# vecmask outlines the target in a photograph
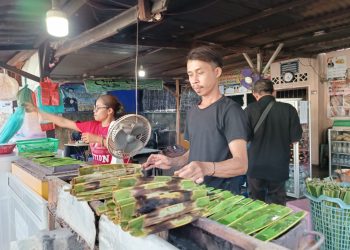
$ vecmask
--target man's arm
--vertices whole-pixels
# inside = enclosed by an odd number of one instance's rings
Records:
[[[172,165],[174,169],[177,170],[181,168],[188,163],[189,155],[190,150],[189,150],[182,155],[177,157],[171,158],[169,158],[171,163],[171,167]]]
[[[178,169],[187,164],[189,156],[189,149],[187,152],[180,156],[173,158],[168,157],[162,154],[151,154],[148,158],[146,162],[142,164],[142,167],[146,169],[147,170],[155,167],[157,168],[164,169],[168,169],[173,168]]]
[[[237,139],[230,142],[229,145],[230,150],[233,157],[224,161],[220,162],[204,162],[194,161],[185,166],[175,173],[176,174],[183,178],[189,178],[198,183],[204,182],[204,176],[213,176],[223,178],[227,178],[241,175],[245,174],[248,168],[247,145],[246,141],[242,139]]]
[[[215,163],[215,172],[214,176],[223,178],[227,178],[246,174],[248,167],[247,144],[246,140],[241,139],[237,139],[230,142],[229,145],[230,150],[233,157],[224,161]]]

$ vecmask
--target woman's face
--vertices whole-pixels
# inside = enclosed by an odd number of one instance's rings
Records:
[[[98,98],[95,104],[93,112],[94,112],[94,119],[97,121],[102,121],[108,118],[109,110],[110,108],[104,104],[103,100]]]

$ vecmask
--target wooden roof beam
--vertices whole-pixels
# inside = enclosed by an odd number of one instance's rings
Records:
[[[8,65],[13,66],[17,66],[19,62],[20,63],[21,63],[25,61],[33,55],[36,51],[37,50],[24,50],[26,51],[21,51],[14,56],[9,60],[7,62]]]
[[[256,34],[252,36],[247,35],[245,38],[237,39],[224,44],[224,46],[228,46],[233,43],[238,43],[247,44],[247,42],[252,41],[258,40],[262,38],[266,38],[268,40],[264,43],[279,42],[284,42],[289,43],[284,39],[289,39],[294,37],[297,38],[303,34],[308,33],[322,29],[322,27],[327,28],[332,27],[332,23],[337,23],[333,20],[344,20],[345,23],[350,17],[350,8],[347,8],[340,11],[336,12],[329,13],[326,15],[311,18],[301,22],[295,23],[291,25],[278,28]],[[292,32],[286,33],[285,31],[289,30]],[[282,39],[281,34],[285,34]],[[326,27],[325,26],[326,24],[330,24]],[[339,24],[333,24],[337,26]]]
[[[40,78],[34,75],[27,72],[21,70],[9,65],[4,62],[0,61],[0,67],[4,68],[12,72],[20,75],[27,78],[37,82],[40,82]]]
[[[214,27],[210,29],[196,35],[195,35],[194,39],[199,39],[205,37],[234,28],[263,18],[287,11],[293,8],[308,4],[308,3],[313,1],[311,0],[297,0],[295,1],[287,2],[287,3],[279,5],[278,6],[273,8],[269,8],[260,12],[234,21],[220,26]]]
[[[58,48],[55,55],[57,57],[63,56],[88,46],[96,42],[116,34],[122,29],[131,25],[137,22],[137,6],[134,6],[125,11],[118,15],[95,27],[82,33],[76,37],[66,41],[60,46]],[[151,11],[152,15],[161,12],[164,8],[163,3],[168,1],[160,0],[154,0]]]
[[[135,61],[135,56],[130,56],[132,57],[129,57],[119,61],[106,65],[103,66],[96,69],[91,70],[89,75],[94,75],[105,70],[110,69],[116,68],[121,65]],[[159,48],[157,49],[149,49],[145,51],[139,52],[139,55],[137,56],[141,57],[158,52],[159,51],[163,49]]]

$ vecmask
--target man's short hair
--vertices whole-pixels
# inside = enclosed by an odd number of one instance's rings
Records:
[[[223,60],[221,55],[219,51],[216,49],[212,47],[206,46],[201,46],[191,50],[188,54],[187,59],[187,61],[192,60],[198,60],[203,61],[208,63],[212,63],[217,67],[223,68]]]
[[[273,84],[271,80],[267,79],[260,79],[253,84],[252,88],[252,92],[255,93],[261,94],[262,93],[267,93],[272,94],[274,90]]]

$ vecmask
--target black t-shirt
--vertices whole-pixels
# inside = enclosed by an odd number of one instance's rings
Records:
[[[270,101],[274,101],[274,96],[268,95],[263,97],[257,102],[248,105],[245,111],[248,119],[250,144],[248,150],[248,156],[249,162],[247,175],[253,178],[257,178],[274,181],[283,181],[289,178],[290,147],[291,143],[299,141],[302,135],[302,130],[298,114],[295,108],[290,104],[279,102],[275,102],[264,121],[254,136],[253,134],[254,126],[255,126],[264,110]]]
[[[190,143],[190,147],[189,162],[193,161],[218,162],[226,160],[232,157],[228,144],[235,139],[242,139],[247,140],[247,120],[241,107],[237,103],[224,96],[216,102],[204,109],[199,109],[197,104],[188,111],[186,123],[185,137]],[[235,177],[229,178],[221,178],[206,176],[204,182],[206,185],[231,191],[237,193],[238,191],[240,178]]]

